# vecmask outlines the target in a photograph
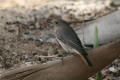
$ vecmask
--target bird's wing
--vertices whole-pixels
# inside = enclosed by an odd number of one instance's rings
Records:
[[[87,53],[82,46],[80,41],[76,41],[75,43],[75,41],[70,39],[67,37],[69,39],[64,39],[63,36],[59,36],[61,35],[57,36],[57,38],[67,45],[68,45],[73,48],[81,52],[82,54],[87,55],[89,55]]]
[[[71,47],[79,51],[83,54],[87,55],[87,53],[84,49],[79,38],[78,37],[75,31],[74,31],[72,27],[70,27],[70,25],[65,22],[63,23],[65,24],[61,24],[57,29],[56,32],[57,38],[61,40],[62,42]]]
[[[68,40],[69,45],[74,48],[81,52],[82,54],[87,55],[88,55],[88,54],[82,46],[82,44],[77,44],[70,40]]]

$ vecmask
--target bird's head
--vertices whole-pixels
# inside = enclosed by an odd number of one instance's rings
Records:
[[[47,22],[48,24],[53,26],[56,27],[61,26],[64,21],[62,18],[62,17],[54,15],[51,15],[47,20]]]

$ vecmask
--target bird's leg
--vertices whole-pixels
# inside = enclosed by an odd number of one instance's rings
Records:
[[[60,55],[63,66],[64,64],[64,56],[66,55],[63,55],[67,53],[65,52],[64,52]]]
[[[62,63],[64,66],[64,57],[66,53],[67,55],[67,52],[63,52],[61,58]]]
[[[61,59],[63,66],[64,64],[64,54],[63,53]]]

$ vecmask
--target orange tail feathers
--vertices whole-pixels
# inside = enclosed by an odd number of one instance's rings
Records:
[[[92,63],[91,62],[88,58],[87,55],[85,55],[78,51],[75,52],[79,55],[80,55],[80,56],[84,63],[91,67],[92,67]]]

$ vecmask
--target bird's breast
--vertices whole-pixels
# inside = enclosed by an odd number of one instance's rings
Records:
[[[64,50],[68,53],[74,53],[75,51],[75,49],[74,49],[68,45],[64,43],[60,40],[57,38],[56,38],[59,43]]]

